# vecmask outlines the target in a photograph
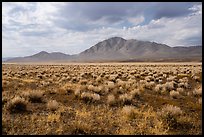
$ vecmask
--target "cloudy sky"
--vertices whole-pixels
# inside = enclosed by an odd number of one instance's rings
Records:
[[[35,2],[22,3],[14,2],[2,2],[2,51],[3,57],[11,57],[32,55],[41,51],[54,52],[62,52],[68,54],[76,54],[88,48],[105,39],[116,36],[122,37],[126,39],[133,39],[153,41],[166,44],[173,47],[176,46],[188,46],[201,45],[202,41],[202,3],[191,2],[183,3],[174,2],[168,3],[152,3],[126,2],[128,3],[118,2],[109,3],[111,2],[86,3],[81,2],[74,3],[70,2],[64,3],[57,3],[49,2],[51,3]]]

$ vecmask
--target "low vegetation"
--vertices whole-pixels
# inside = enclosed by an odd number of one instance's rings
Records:
[[[98,63],[77,64],[71,63],[69,64],[48,64],[50,65],[43,64],[39,65],[35,64],[2,64],[2,133],[9,135],[17,134],[18,135],[29,134],[60,135],[85,134],[92,135],[96,134],[119,135],[175,135],[185,135],[202,134],[202,63],[108,63],[96,64]]]

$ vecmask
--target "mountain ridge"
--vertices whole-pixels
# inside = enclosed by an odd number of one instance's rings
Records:
[[[179,47],[171,47],[165,44],[157,43],[156,42],[144,41],[133,39],[127,40],[123,38],[119,37],[113,37],[99,42],[93,46],[81,52],[82,53],[72,55],[66,54],[59,52],[53,52],[49,53],[45,51],[42,51],[36,54],[29,56],[17,58],[8,59],[7,62],[32,62],[55,61],[73,61],[77,62],[90,61],[124,61],[133,60],[138,61],[136,60],[143,61],[141,60],[147,61],[147,60],[151,61],[168,60],[170,59],[175,60],[202,60],[202,46]]]

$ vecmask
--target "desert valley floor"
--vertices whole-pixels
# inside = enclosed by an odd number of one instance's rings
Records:
[[[46,135],[61,134],[65,135],[74,134],[131,134],[142,135],[146,134],[150,135],[154,134],[158,135],[163,134],[202,134],[202,63],[196,63],[190,62],[182,63],[90,63],[42,64],[2,64],[2,133],[10,135],[15,134],[19,135],[24,134],[41,134]]]

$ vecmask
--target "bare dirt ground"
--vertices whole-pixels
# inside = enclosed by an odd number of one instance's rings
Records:
[[[35,134],[63,135],[78,134],[132,134],[141,135],[146,134],[150,135],[154,134],[158,135],[163,134],[180,134],[184,135],[191,134],[202,134],[202,63],[191,62],[167,63],[144,63],[139,63],[40,63],[2,64],[2,130],[3,134],[13,135],[14,134],[20,135],[24,134],[28,135]]]

